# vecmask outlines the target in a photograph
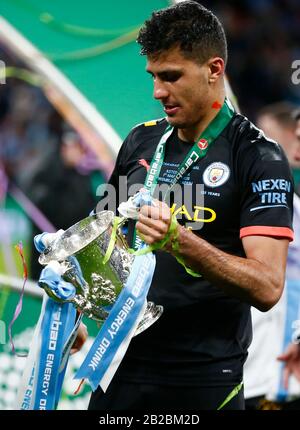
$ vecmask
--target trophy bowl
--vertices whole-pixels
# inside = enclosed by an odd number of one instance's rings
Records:
[[[63,280],[72,283],[76,289],[76,296],[68,300],[72,302],[78,310],[90,318],[102,323],[107,318],[111,309],[127,281],[135,256],[129,252],[127,242],[121,231],[121,222],[117,230],[113,248],[109,260],[104,261],[113,232],[114,213],[110,211],[101,211],[78,222],[69,228],[45,249],[39,258],[39,264],[46,265],[53,261],[59,262],[62,268]],[[156,305],[152,302],[148,302],[145,312],[137,328],[135,335],[139,334],[155,322],[163,312],[162,306]],[[52,299],[62,302],[47,285],[41,285]]]

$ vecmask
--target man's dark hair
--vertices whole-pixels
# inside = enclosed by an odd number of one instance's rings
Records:
[[[138,35],[137,41],[141,46],[141,55],[159,55],[160,53],[173,47],[179,46],[184,56],[195,59],[202,64],[212,57],[217,56],[221,57],[226,63],[227,59],[227,45],[225,33],[222,25],[216,16],[209,10],[195,1],[184,1],[167,8],[152,13],[151,18],[145,22]]]

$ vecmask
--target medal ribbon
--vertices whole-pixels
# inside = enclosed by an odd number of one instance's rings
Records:
[[[213,120],[209,124],[191,148],[181,164],[179,166],[173,180],[169,186],[164,199],[165,200],[166,196],[172,189],[192,167],[197,162],[207,154],[208,150],[212,144],[225,128],[232,118],[234,114],[234,110],[229,100],[225,99],[223,106]],[[168,125],[158,144],[153,157],[145,180],[144,187],[153,195],[157,184],[162,166],[164,161],[166,144],[169,137],[172,135],[174,128]],[[134,248],[138,249],[141,243],[141,239],[137,235],[135,229],[134,236]]]
[[[74,306],[70,303],[57,303],[45,295],[38,324],[34,334],[33,340],[20,386],[17,400],[16,409],[21,409],[52,410],[56,408],[62,387],[62,383],[69,355],[70,344],[69,340],[72,335],[74,336],[74,324],[76,332],[79,324],[75,324],[76,312]]]

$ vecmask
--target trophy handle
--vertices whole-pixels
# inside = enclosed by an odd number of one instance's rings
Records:
[[[134,336],[136,336],[141,333],[149,327],[158,320],[158,318],[162,315],[163,311],[163,306],[159,305],[156,305],[152,302],[147,302],[147,304],[145,312],[141,320],[138,325],[136,330]]]

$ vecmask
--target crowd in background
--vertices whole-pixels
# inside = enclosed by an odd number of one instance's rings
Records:
[[[8,183],[18,187],[25,195],[56,229],[61,228],[65,229],[89,214],[96,204],[96,187],[103,182],[103,176],[99,166],[95,160],[95,156],[75,131],[65,121],[47,100],[40,87],[16,78],[8,78],[5,85],[0,85],[0,168],[2,172],[0,176],[0,186],[2,199],[5,193],[3,189]],[[31,277],[38,278],[40,271],[40,267],[37,262],[38,254],[32,249],[33,254],[31,259],[30,270]],[[0,51],[0,56],[8,67],[12,65],[19,69],[25,66],[18,63],[16,59]],[[34,219],[32,223],[32,236],[41,232]]]
[[[300,59],[300,2],[296,0],[245,0],[241,1],[231,0],[225,2],[216,0],[199,1],[215,12],[224,25],[228,41],[229,55],[227,70],[229,79],[235,93],[238,97],[239,104],[243,113],[255,121],[258,109],[265,105],[278,101],[285,100],[300,104],[300,85],[294,85],[291,78],[293,73],[292,62]]]

